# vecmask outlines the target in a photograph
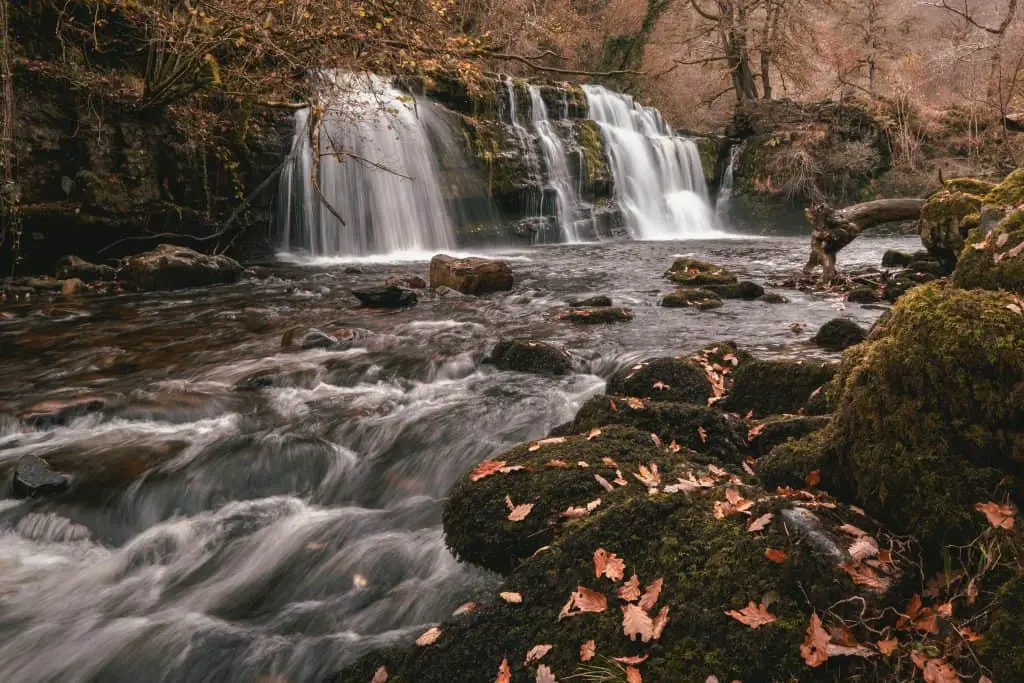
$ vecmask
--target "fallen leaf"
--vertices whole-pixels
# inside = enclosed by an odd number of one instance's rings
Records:
[[[646,586],[644,592],[639,601],[639,607],[646,611],[650,611],[654,607],[658,600],[663,586],[663,577],[660,577]]]
[[[959,683],[960,678],[955,669],[947,662],[943,659],[939,658],[927,658],[924,654],[917,652],[913,652],[911,658],[915,665],[923,671],[923,678],[926,683]]]
[[[821,480],[820,474],[820,470],[815,470],[809,473],[805,479],[805,484],[809,487],[815,487],[819,485]]]
[[[723,469],[713,464],[709,464],[708,467],[709,472],[717,477],[728,477],[729,473]]]
[[[807,630],[807,635],[804,642],[800,648],[801,655],[805,663],[810,667],[815,668],[826,662],[829,658],[828,649],[830,637],[817,614],[812,612]]]
[[[651,433],[650,436],[653,443],[655,447],[659,449],[663,448],[663,444],[659,436],[655,433]]]
[[[765,428],[765,424],[760,424],[753,427],[748,430],[747,441],[751,442],[759,436],[763,432]]]
[[[875,539],[869,536],[862,536],[855,541],[849,549],[849,553],[855,561],[862,561],[877,556],[880,550]]]
[[[656,390],[661,391],[666,391],[671,389],[670,385],[667,384],[659,380],[653,383],[652,387]]]
[[[746,607],[738,611],[734,610],[726,611],[725,614],[733,618],[743,624],[753,629],[756,629],[763,625],[769,624],[776,621],[776,617],[768,612],[764,604],[758,604],[751,600]]]
[[[498,595],[506,602],[512,604],[521,604],[523,601],[521,594],[517,592],[502,592]]]
[[[837,529],[842,532],[857,538],[869,535],[865,531],[853,525],[849,524],[844,524]]]
[[[678,453],[683,449],[674,439],[667,448],[668,451],[672,453]]]
[[[774,563],[783,564],[786,562],[787,556],[784,551],[770,548],[765,549],[765,557]]]
[[[698,434],[702,442],[702,443],[706,444],[708,441],[708,434],[704,427],[698,427]]]
[[[986,518],[992,527],[1006,529],[1012,529],[1014,525],[1014,521],[1015,509],[1010,505],[1003,505],[993,502],[976,504],[975,509],[985,514]]]
[[[592,441],[601,435],[602,431],[598,428],[594,428],[588,433],[587,437],[588,441]]]
[[[507,465],[506,461],[485,460],[472,471],[469,476],[471,481],[475,482],[498,473],[503,468]]]
[[[652,618],[638,605],[629,604],[622,606],[623,616],[623,631],[626,636],[635,641],[639,637],[641,641],[645,643],[650,641],[653,637],[654,631],[654,626]]]
[[[618,486],[623,487],[627,486],[629,482],[623,478],[621,470],[616,470],[616,478],[611,482]]]
[[[434,644],[443,632],[438,627],[432,627],[424,632],[415,642],[416,645],[421,646],[428,646]]]
[[[881,653],[888,656],[894,653],[899,648],[899,640],[894,638],[894,639],[881,640],[876,643],[876,645]]]
[[[547,665],[540,665],[538,668],[536,678],[536,683],[557,683],[557,680],[552,670]]]
[[[567,462],[557,459],[553,459],[544,464],[545,466],[553,468],[563,469],[567,469],[571,466]]]
[[[969,642],[976,642],[983,639],[983,636],[979,634],[969,627],[966,626],[959,629],[960,634],[963,638]]]
[[[742,462],[742,466],[744,470],[748,475],[752,476],[756,476],[756,472],[753,466],[753,462],[754,462],[752,458],[747,458]]]
[[[505,502],[510,511],[507,517],[508,521],[517,522],[524,520],[529,515],[535,505],[528,503],[526,504],[514,505],[510,497],[506,494],[505,498]]]
[[[641,664],[649,658],[649,655],[643,655],[641,656],[631,656],[613,657],[612,659],[617,662],[624,664],[630,665],[634,665]]]
[[[507,658],[502,660],[501,665],[500,663],[498,674],[495,680],[495,683],[511,683],[511,673]]]
[[[889,580],[880,576],[870,567],[858,562],[847,562],[838,566],[847,573],[855,584],[865,586],[880,591],[886,591],[889,587]]]
[[[610,406],[610,410],[613,412],[618,412],[618,408],[615,401],[614,400],[610,400],[609,402]]]
[[[585,461],[577,461],[577,467],[585,469],[590,467],[590,465]]]
[[[639,472],[632,475],[639,481],[649,488],[653,488],[659,486],[661,482],[661,477],[656,463],[651,463],[649,467],[642,465],[639,466]]]
[[[936,609],[937,614],[947,618],[951,618],[953,614],[953,602],[947,602],[938,606]]]
[[[540,661],[554,646],[550,644],[540,644],[534,646],[528,651],[524,662],[524,666],[528,666],[532,663]]]
[[[577,519],[585,517],[589,515],[589,512],[586,507],[570,507],[561,513],[561,516],[571,519]]]
[[[642,677],[640,671],[634,667],[630,666],[626,668],[626,683],[642,683]]]
[[[739,511],[744,512],[750,509],[754,505],[753,501],[745,500],[738,491],[729,487],[726,491],[726,497],[729,503]]]
[[[596,644],[594,640],[588,640],[580,646],[580,662],[588,662],[596,655]]]
[[[644,402],[640,399],[632,397],[626,399],[627,405],[634,410],[644,410],[645,406]]]
[[[376,671],[372,679],[371,678],[371,683],[386,683],[389,677],[388,671],[385,666],[380,666]]]
[[[653,619],[654,632],[653,636],[655,640],[661,639],[660,638],[668,621],[669,608],[666,604]]]
[[[747,528],[748,532],[753,533],[762,531],[768,527],[773,519],[774,515],[772,513],[768,513],[752,521],[751,521]]]
[[[460,616],[465,614],[469,614],[475,611],[478,606],[476,602],[466,602],[458,607],[454,612],[452,616]]]
[[[624,576],[624,570],[625,564],[623,559],[618,557],[614,553],[610,553],[603,548],[599,548],[594,552],[593,559],[596,577],[605,576],[613,581],[620,581]]]
[[[641,597],[641,592],[639,586],[639,580],[637,575],[633,573],[633,576],[620,587],[618,591],[619,598],[627,602],[633,602],[637,600]]]
[[[599,474],[595,474],[594,477],[599,484],[604,489],[609,492],[614,492],[615,488],[610,482]]]
[[[560,620],[566,617],[573,616],[583,613],[598,613],[607,610],[607,597],[603,594],[586,588],[582,586],[578,586],[576,591],[571,594],[569,599],[560,612],[558,619]]]

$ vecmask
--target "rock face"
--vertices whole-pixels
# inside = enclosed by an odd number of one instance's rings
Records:
[[[712,394],[712,386],[704,371],[692,359],[664,357],[646,360],[618,371],[608,380],[607,393],[613,394],[666,401],[705,405]]]
[[[14,469],[11,487],[12,494],[18,498],[29,498],[50,495],[62,492],[68,488],[69,482],[67,477],[53,470],[46,461],[36,456],[26,455],[19,459]]]
[[[825,323],[812,340],[817,345],[830,351],[841,351],[864,341],[867,337],[867,333],[857,324],[851,320],[844,318],[837,318]]]
[[[430,263],[430,288],[448,287],[464,294],[475,295],[511,290],[514,283],[514,276],[511,268],[506,261],[478,258],[458,259],[444,254],[433,257]]]
[[[363,307],[383,309],[393,309],[409,307],[416,305],[418,301],[416,293],[406,288],[394,285],[389,285],[381,287],[374,287],[352,290],[352,294],[360,301]]]
[[[928,202],[923,209],[919,226],[919,234],[929,253],[936,258],[950,271],[954,267],[958,255],[962,250],[969,232],[979,224],[983,198],[962,192],[944,189],[929,198]]]
[[[960,287],[970,289],[1005,290],[1024,295],[1024,207],[1006,215],[991,232],[983,235],[981,229],[972,234],[960,257],[953,275],[953,282]]]
[[[695,308],[699,310],[710,310],[721,308],[724,304],[721,298],[709,289],[701,288],[681,288],[663,297],[661,306],[667,308]]]
[[[74,255],[69,255],[59,259],[57,271],[57,277],[61,279],[69,279],[76,278],[86,283],[115,280],[116,270],[110,266],[91,263]]]
[[[572,359],[565,351],[547,343],[535,340],[508,340],[499,342],[491,352],[487,361],[501,369],[519,372],[542,374],[562,375],[570,373],[573,367]]]
[[[703,287],[709,285],[735,285],[738,281],[737,277],[725,268],[714,264],[687,258],[682,258],[676,260],[665,274],[666,278],[684,287]]]
[[[180,289],[238,282],[244,271],[239,263],[228,257],[221,255],[206,255],[188,248],[164,244],[149,252],[129,257],[124,261],[123,276],[132,286],[141,291]]]

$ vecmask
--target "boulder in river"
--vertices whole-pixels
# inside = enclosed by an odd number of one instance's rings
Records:
[[[821,347],[831,351],[842,351],[864,341],[867,337],[866,331],[853,321],[845,318],[837,318],[825,323],[812,340],[812,342]]]
[[[915,260],[919,260],[920,254],[912,254],[895,250],[887,250],[884,254],[882,260],[882,266],[886,268],[899,268],[906,267]],[[927,251],[923,254],[927,257]]]
[[[282,336],[281,345],[282,350],[289,351],[289,350],[336,349],[341,346],[341,341],[336,337],[320,330],[315,328],[294,327],[286,330]]]
[[[732,384],[724,401],[718,405],[723,409],[743,414],[752,413],[755,419],[771,415],[792,414],[797,412],[804,406],[815,391],[834,377],[837,368],[836,364],[794,361],[771,361],[755,360],[740,364],[731,375]]]
[[[11,486],[11,491],[15,498],[30,498],[56,494],[65,491],[70,483],[68,477],[53,470],[45,460],[33,455],[25,455],[18,460],[14,468]]]
[[[149,252],[128,257],[124,262],[122,277],[140,291],[179,289],[233,283],[240,280],[243,270],[239,263],[226,256],[204,254],[188,248],[164,244]]]
[[[548,343],[536,340],[521,339],[500,341],[494,348],[488,358],[488,362],[501,369],[527,373],[561,375],[571,373],[573,365],[571,357],[563,350]]]
[[[464,294],[475,295],[511,290],[514,283],[514,276],[510,266],[506,261],[481,258],[457,258],[442,254],[433,257],[430,263],[429,277],[431,290],[443,287],[449,287]]]
[[[601,307],[597,308],[577,308],[561,313],[557,319],[580,324],[605,324],[631,321],[634,317],[632,309],[624,307]]]
[[[613,306],[613,301],[609,296],[603,295],[599,295],[578,301],[572,301],[569,303],[570,307],[577,308],[594,308],[609,307]]]
[[[86,283],[101,281],[113,281],[116,277],[116,270],[110,266],[91,263],[75,255],[63,256],[58,262],[57,273],[58,279],[78,279]]]
[[[384,286],[393,287],[400,287],[408,289],[427,289],[427,283],[423,278],[417,275],[401,274],[391,274],[387,278]]]
[[[723,299],[735,299],[751,301],[756,300],[765,294],[764,288],[759,284],[749,281],[741,281],[734,284],[712,284],[704,285],[703,289],[712,292]]]
[[[789,299],[781,294],[775,293],[766,293],[757,299],[764,303],[776,305],[777,304],[785,304],[789,303]]]
[[[360,301],[364,308],[393,309],[409,307],[416,305],[418,301],[417,294],[409,289],[395,285],[381,286],[352,290],[352,294]]]
[[[661,307],[672,308],[695,308],[699,310],[711,310],[720,308],[725,304],[720,297],[707,289],[688,287],[679,289],[665,296],[661,302]]]
[[[702,261],[686,258],[681,258],[676,260],[664,276],[673,282],[685,287],[702,287],[708,285],[724,285],[737,284],[738,278],[726,268]]]
[[[608,380],[607,393],[642,398],[650,398],[660,401],[678,402],[705,405],[712,394],[712,385],[704,371],[693,359],[664,357],[648,359],[621,369]]]

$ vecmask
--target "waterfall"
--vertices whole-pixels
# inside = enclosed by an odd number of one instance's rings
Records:
[[[723,176],[715,206],[716,214],[720,217],[725,216],[728,210],[728,205],[733,193],[735,170],[735,165],[742,150],[742,144],[734,144],[730,149],[729,161]]]
[[[576,224],[578,220],[579,194],[569,169],[567,154],[564,143],[553,130],[551,121],[539,87],[532,84],[529,88],[531,104],[531,120],[539,141],[547,172],[547,187],[554,192],[556,203],[556,215],[562,241],[571,243],[580,241]]]
[[[657,110],[639,105],[630,96],[612,92],[600,86],[588,85],[584,87],[591,118],[599,124],[611,163],[615,186],[615,195],[633,239],[658,240],[713,238],[723,234],[716,230],[699,153],[694,142],[674,135]]]
[[[334,87],[322,99],[324,118],[319,137],[319,149],[314,151],[309,128],[310,112],[302,109],[295,115],[294,161],[282,175],[281,184],[284,249],[302,249],[314,256],[351,256],[448,249],[454,246],[454,230],[446,206],[435,153],[429,139],[446,135],[431,102],[414,99],[380,77],[338,73],[332,77]],[[314,155],[319,155],[318,183],[326,201],[341,215],[344,225],[321,200],[311,179]]]

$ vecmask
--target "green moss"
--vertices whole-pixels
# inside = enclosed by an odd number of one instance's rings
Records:
[[[580,120],[576,127],[577,139],[583,159],[583,171],[586,184],[592,186],[605,185],[609,186],[612,181],[612,176],[605,151],[604,144],[599,125],[591,120]]]
[[[733,385],[720,407],[742,414],[752,412],[755,417],[799,412],[811,397],[812,393],[832,379],[836,371],[836,365],[810,362],[790,361],[754,361],[740,365],[732,375]]]
[[[758,475],[764,486],[770,490],[780,487],[801,488],[805,486],[809,475],[816,470],[821,478],[820,487],[836,495],[845,483],[834,464],[834,454],[830,446],[832,436],[827,427],[797,440],[785,442],[775,446],[770,453],[759,460],[757,464]]]
[[[1013,172],[983,198],[986,206],[1003,207],[1014,207],[1024,201],[1024,168],[1019,168]]]
[[[487,174],[488,190],[492,196],[513,194],[528,185],[530,178],[520,150],[515,140],[511,138],[505,126],[496,121],[462,116],[463,133],[468,151]]]
[[[995,607],[989,615],[989,628],[975,647],[983,663],[991,669],[995,680],[1015,680],[1024,669],[1024,650],[1021,646],[1024,641],[1024,627],[1020,618],[1024,611],[1024,579],[1015,578],[1001,586],[995,596]]]
[[[716,179],[716,173],[718,161],[722,146],[722,142],[719,139],[707,137],[698,137],[694,141],[698,149],[705,178],[705,181],[709,187],[713,185]]]
[[[993,190],[997,186],[990,182],[968,177],[947,180],[944,184],[945,189],[950,191],[983,197]]]
[[[526,372],[544,374],[562,375],[571,372],[573,366],[571,357],[563,350],[550,344],[535,340],[506,340],[498,343],[492,351],[488,361],[500,368],[517,372]]]
[[[696,308],[700,310],[710,310],[721,308],[724,304],[721,298],[715,293],[707,289],[694,287],[683,287],[663,297],[660,306],[668,308]]]
[[[827,416],[775,416],[764,421],[751,432],[750,445],[755,456],[761,457],[766,455],[779,445],[792,442],[823,429],[830,424],[831,418]]]
[[[956,191],[942,190],[931,197],[923,208],[919,225],[919,232],[922,242],[930,254],[937,259],[950,271],[955,265],[957,256],[962,250],[969,231],[979,225],[983,199],[978,196]]]
[[[1024,294],[1024,245],[1024,208],[1008,214],[991,233],[984,235],[981,228],[972,232],[956,266],[953,277],[954,283],[960,287],[970,289],[1006,290]]]
[[[680,402],[705,405],[712,394],[712,386],[705,372],[692,359],[672,358],[656,358],[645,360],[619,371],[608,380],[607,393],[644,398],[654,398],[660,401]]]
[[[667,279],[686,287],[700,287],[708,285],[725,285],[736,284],[738,280],[728,269],[717,265],[693,259],[681,258],[676,260],[670,268],[664,275]]]

